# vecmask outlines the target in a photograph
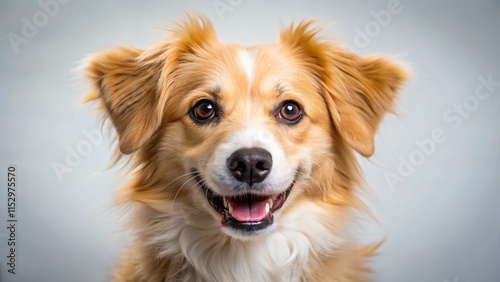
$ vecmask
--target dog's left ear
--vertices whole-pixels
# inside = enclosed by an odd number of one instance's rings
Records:
[[[398,65],[385,58],[376,56],[360,57],[350,53],[348,60],[353,60],[343,69],[338,69],[342,62],[336,62],[329,67],[335,68],[330,75],[334,75],[334,81],[324,87],[324,93],[334,125],[344,140],[353,148],[366,158],[374,154],[374,137],[380,123],[385,114],[393,111],[393,105],[397,97],[398,91],[409,76],[406,71]]]
[[[374,154],[374,135],[385,113],[392,111],[394,102],[398,91],[409,76],[406,70],[397,64],[385,58],[376,56],[360,57],[336,45],[332,42],[318,36],[319,28],[311,28],[313,21],[309,21],[294,25],[282,31],[279,42],[296,50],[305,64],[312,72],[318,81],[318,86],[327,104],[334,126],[344,140],[354,149],[367,158]]]

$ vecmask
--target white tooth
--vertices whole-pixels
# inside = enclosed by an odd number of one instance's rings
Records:
[[[228,204],[225,197],[223,197],[223,204],[225,208],[228,208]]]
[[[266,208],[266,214],[269,213],[270,209],[270,207],[269,203],[266,203],[265,210]]]
[[[229,214],[232,214],[233,208],[231,204],[229,204],[228,208]]]
[[[273,208],[274,202],[275,201],[271,198],[269,199],[267,204],[269,205],[269,208]]]

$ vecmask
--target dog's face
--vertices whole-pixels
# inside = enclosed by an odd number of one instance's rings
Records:
[[[397,91],[407,75],[396,65],[379,57],[361,58],[317,36],[317,31],[306,22],[282,31],[279,43],[246,47],[218,42],[211,24],[206,19],[190,18],[163,42],[146,51],[130,48],[120,48],[92,56],[86,69],[93,86],[89,99],[99,99],[118,134],[120,151],[124,154],[134,153],[133,162],[140,172],[127,193],[131,199],[142,202],[165,214],[172,213],[173,208],[189,214],[207,213],[215,220],[203,223],[218,229],[234,238],[247,239],[270,233],[301,203],[308,202],[323,208],[334,205],[354,205],[352,186],[359,181],[352,148],[365,156],[373,154],[373,140],[376,129],[385,112],[390,111]]]
[[[294,186],[295,181],[310,174],[314,157],[319,161],[314,148],[330,147],[330,136],[328,112],[311,72],[295,58],[290,50],[280,45],[245,48],[240,46],[217,45],[191,57],[179,68],[178,89],[190,89],[186,92],[175,91],[179,102],[168,105],[166,111],[171,107],[182,107],[181,115],[165,131],[162,143],[176,146],[182,154],[178,155],[184,173],[190,172],[201,188],[197,194],[203,196],[226,233],[237,236],[255,235],[271,226]],[[189,70],[204,70],[195,78]],[[165,155],[171,154],[166,150]]]

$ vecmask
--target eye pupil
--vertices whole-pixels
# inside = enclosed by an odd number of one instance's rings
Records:
[[[198,108],[197,106],[197,113],[198,117],[203,118],[208,117],[212,114],[213,110],[213,106],[212,105],[208,103],[203,103],[205,104],[201,104]]]
[[[200,122],[207,121],[215,117],[215,107],[212,101],[208,100],[202,100],[198,102],[197,102],[193,108],[192,107],[191,115],[193,119]]]
[[[288,122],[294,122],[292,123],[298,122],[302,116],[302,112],[301,109],[298,104],[292,101],[288,101],[283,104],[280,110],[279,117],[283,119]]]

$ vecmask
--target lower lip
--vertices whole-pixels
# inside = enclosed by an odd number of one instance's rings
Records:
[[[227,215],[227,210],[220,211],[214,207],[210,204],[210,200],[207,200],[212,208],[218,213],[222,215],[221,222],[221,227],[227,227],[233,229],[237,231],[246,233],[250,235],[253,233],[266,229],[274,223],[274,218],[273,213],[281,208],[287,199],[291,190],[294,185],[296,181],[294,180],[289,187],[285,192],[280,194],[277,199],[280,197],[286,197],[279,205],[274,207],[269,213],[267,217],[260,221],[256,222],[240,222]],[[198,183],[201,183],[203,190],[206,190],[213,194],[213,193],[210,189],[203,185],[203,181],[196,170],[192,170],[196,175],[196,179]],[[296,179],[296,177],[293,178]]]
[[[224,211],[223,215],[221,219],[221,226],[230,228],[238,231],[239,232],[244,232],[248,235],[252,235],[252,233],[258,232],[272,226],[274,222],[274,218],[273,213],[281,208],[285,202],[295,182],[295,180],[284,193],[282,193],[276,198],[280,203],[271,210],[265,218],[260,221],[256,222],[242,222],[235,220]],[[280,197],[285,197],[282,201]]]

